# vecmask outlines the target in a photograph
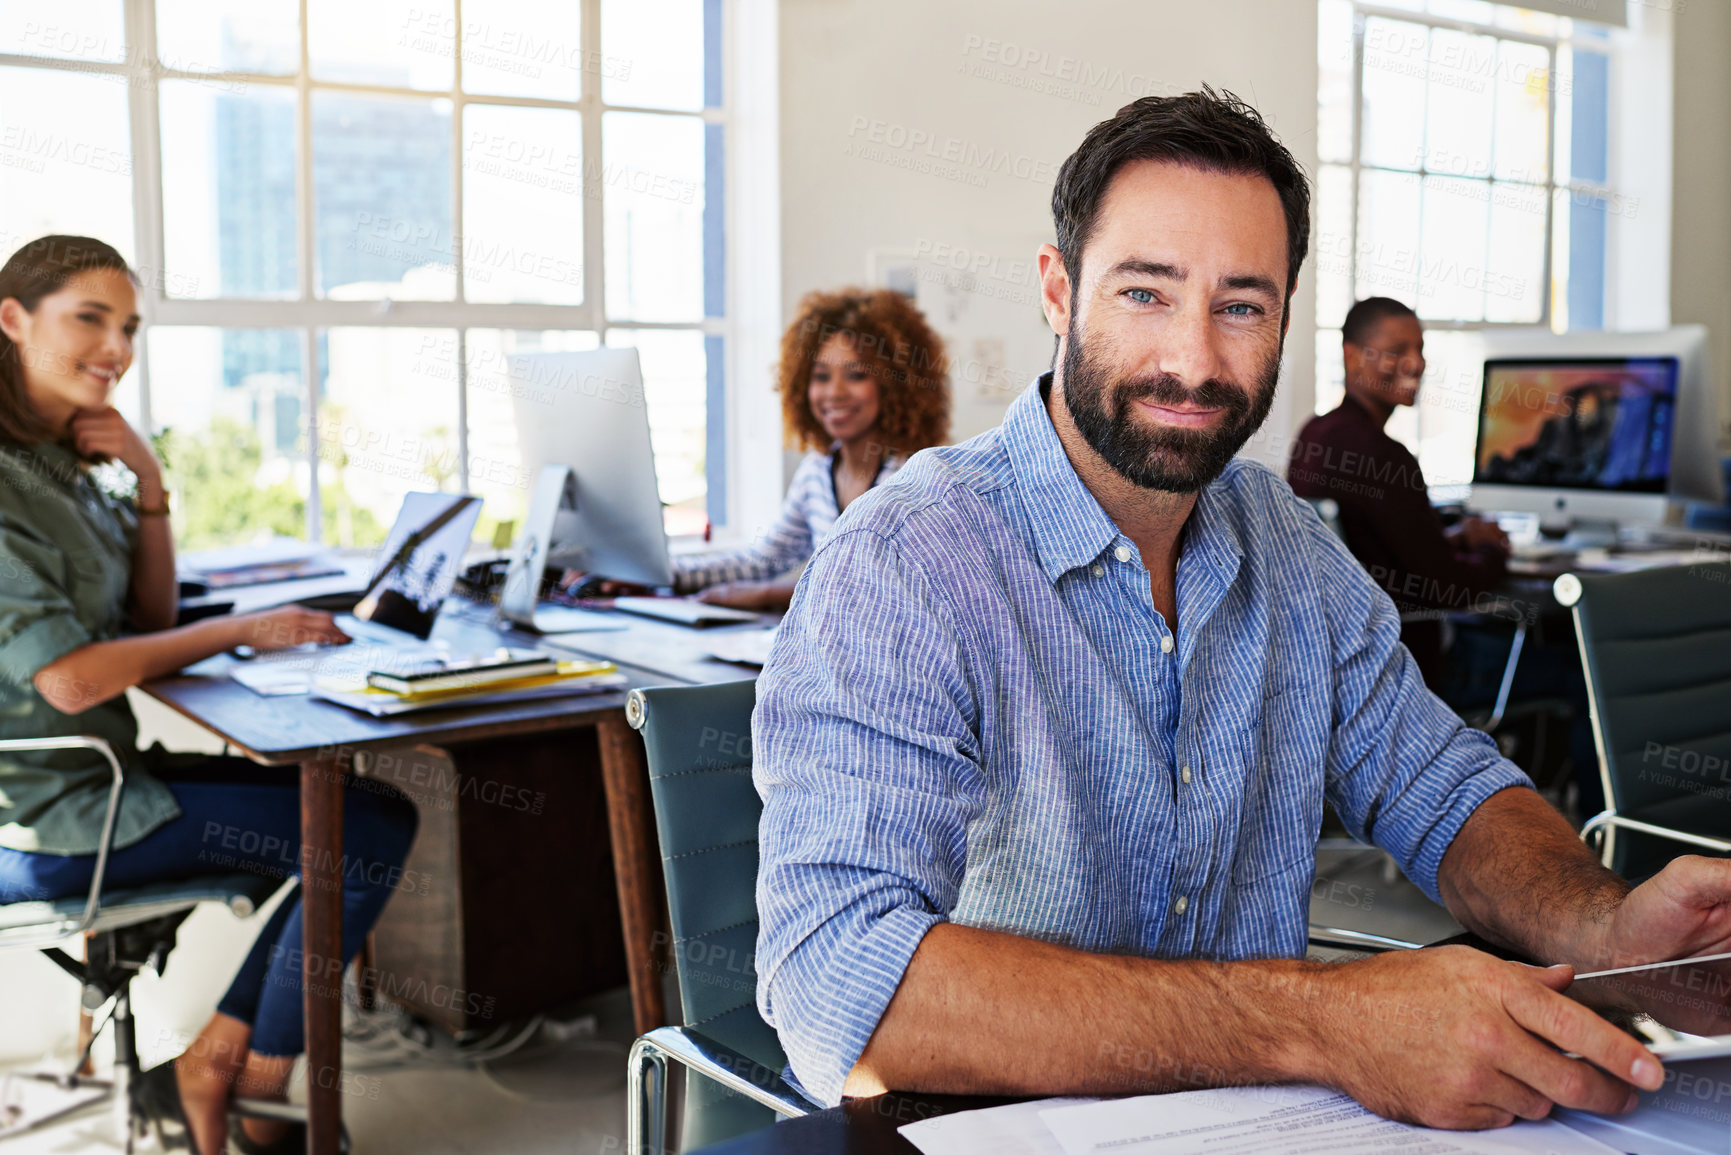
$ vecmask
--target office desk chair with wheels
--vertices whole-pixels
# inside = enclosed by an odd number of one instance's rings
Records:
[[[754,957],[758,925],[755,898],[761,801],[751,779],[751,716],[755,701],[755,682],[633,689],[627,700],[627,721],[643,734],[665,878],[684,1026],[658,1028],[639,1038],[631,1050],[628,1074],[628,1150],[637,1155],[661,1155],[666,1149],[667,1060],[705,1077],[688,1079],[681,1145],[687,1151],[768,1126],[779,1116],[800,1116],[817,1108],[780,1077],[787,1060],[775,1032],[757,1013]]]
[[[277,888],[281,880],[254,874],[211,875],[104,892],[102,886],[124,783],[124,771],[110,744],[97,736],[0,740],[0,752],[85,748],[99,753],[111,767],[112,780],[91,883],[87,895],[0,905],[0,948],[35,948],[83,985],[82,1005],[94,1015],[109,1006],[107,1018],[92,1032],[91,1040],[66,1073],[31,1073],[27,1078],[52,1083],[74,1096],[72,1103],[31,1116],[0,1117],[0,1140],[34,1130],[106,1100],[113,1103],[128,1153],[152,1125],[162,1138],[162,1125],[143,1090],[131,1002],[130,980],[145,969],[161,975],[180,924],[200,901],[221,902],[240,918],[252,914]],[[94,1079],[79,1074],[97,1038],[109,1023],[114,1029],[115,1060],[112,1079]],[[78,960],[57,945],[89,933],[85,961]],[[91,1098],[72,1094],[87,1088],[100,1092]]]
[[[1557,600],[1573,612],[1587,678],[1590,710],[1607,808],[1584,825],[1582,838],[1599,844],[1604,865],[1627,878],[1645,877],[1681,853],[1731,854],[1731,563],[1717,562],[1615,574],[1563,574],[1553,584]]]

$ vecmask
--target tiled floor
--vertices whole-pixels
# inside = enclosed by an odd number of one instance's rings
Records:
[[[626,1053],[631,1037],[628,997],[622,988],[570,1009],[573,1036],[559,1040],[557,1030],[541,1029],[520,1051],[491,1063],[476,1064],[459,1061],[449,1040],[438,1036],[428,1051],[403,1063],[407,1047],[350,1041],[345,1046],[343,1113],[356,1152],[368,1155],[574,1155],[604,1155],[625,1150],[624,1092]],[[120,1150],[117,1134],[105,1112],[94,1114],[0,1144],[3,1155]],[[298,1076],[290,1097],[301,1100],[304,1090]]]

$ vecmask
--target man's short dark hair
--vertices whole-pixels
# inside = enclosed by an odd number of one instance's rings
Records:
[[[1121,108],[1113,117],[1095,125],[1059,171],[1051,200],[1058,248],[1073,282],[1080,274],[1082,252],[1091,236],[1101,201],[1119,170],[1129,163],[1146,160],[1169,161],[1221,173],[1263,175],[1274,185],[1284,209],[1288,242],[1288,295],[1292,292],[1308,249],[1310,192],[1306,175],[1288,150],[1273,135],[1257,110],[1229,92],[1218,92],[1205,84],[1201,90],[1173,97],[1143,97]]]
[[[1362,349],[1367,339],[1379,324],[1386,319],[1396,317],[1418,319],[1415,311],[1404,303],[1388,297],[1371,297],[1356,302],[1349,310],[1342,324],[1342,342]]]

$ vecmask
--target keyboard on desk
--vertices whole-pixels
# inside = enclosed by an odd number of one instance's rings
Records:
[[[761,616],[754,612],[716,605],[692,599],[665,597],[620,597],[615,599],[614,606],[618,610],[692,626],[715,624],[759,621]]]

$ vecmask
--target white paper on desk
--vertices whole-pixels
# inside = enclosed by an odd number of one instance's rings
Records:
[[[1067,1155],[1089,1155],[1104,1151],[1125,1155],[1372,1155],[1397,1148],[1403,1155],[1536,1153],[1540,1155],[1614,1155],[1616,1150],[1553,1121],[1519,1121],[1504,1129],[1475,1132],[1432,1130],[1380,1118],[1340,1092],[1316,1086],[1231,1088],[1148,1096],[1043,1110],[1038,1113]]]
[[[1081,1098],[1058,1098],[1015,1103],[999,1107],[953,1113],[901,1126],[898,1132],[925,1155],[1063,1155],[1063,1150],[1041,1119],[1039,1112],[1049,1108],[1086,1105],[1099,1100]]]

